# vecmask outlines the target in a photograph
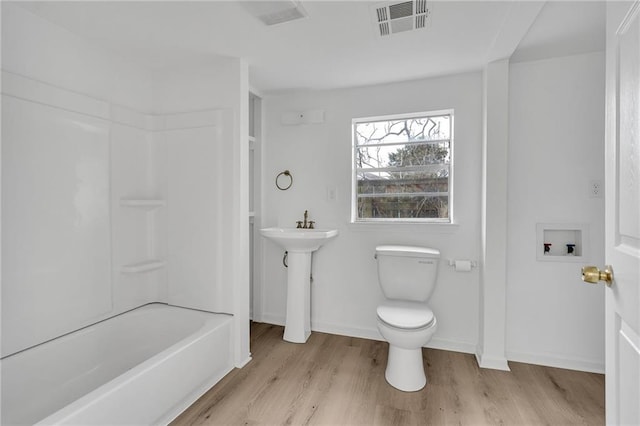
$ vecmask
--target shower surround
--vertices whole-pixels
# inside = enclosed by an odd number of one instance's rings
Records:
[[[150,303],[161,303],[225,315],[229,324],[220,352],[225,353],[223,365],[240,367],[249,361],[248,215],[247,66],[237,58],[221,59],[203,69],[153,71],[126,63],[122,59],[11,3],[2,3],[2,345],[3,417],[12,382],[5,381],[5,369],[11,369],[16,360],[47,347],[62,347],[55,340],[81,329],[80,334],[93,330],[92,325]],[[139,407],[147,396],[140,394],[125,403]],[[116,339],[110,355],[119,357],[121,341]],[[98,415],[90,423],[107,422]],[[164,376],[167,386],[176,377]],[[51,392],[66,392],[61,386]]]

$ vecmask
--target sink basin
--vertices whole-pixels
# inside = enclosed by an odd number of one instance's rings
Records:
[[[275,242],[288,252],[286,321],[283,339],[288,342],[299,343],[305,343],[311,334],[310,283],[312,253],[325,243],[339,234],[337,229],[308,229],[272,227],[261,229],[261,234],[266,238]]]
[[[337,229],[310,229],[288,228],[273,227],[261,229],[261,234],[265,237],[275,242],[286,250],[292,252],[311,252],[316,250],[326,242],[338,235]]]

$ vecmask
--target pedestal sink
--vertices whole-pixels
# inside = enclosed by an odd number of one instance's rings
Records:
[[[266,238],[272,240],[288,252],[287,289],[287,302],[284,340],[296,343],[305,343],[311,334],[310,321],[310,287],[311,257],[312,253],[328,241],[338,235],[338,231],[334,229],[306,229],[273,227],[261,229],[261,234]]]

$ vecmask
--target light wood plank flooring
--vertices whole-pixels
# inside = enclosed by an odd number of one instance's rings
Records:
[[[253,360],[242,369],[235,369],[174,421],[173,425],[404,425],[600,425],[604,424],[604,375],[510,362],[511,373],[478,368],[474,355],[423,348],[428,384],[422,391],[410,393],[398,391],[386,383],[384,376],[388,343],[313,332],[307,344],[295,344],[282,341],[283,327],[254,323],[251,330],[251,348]]]

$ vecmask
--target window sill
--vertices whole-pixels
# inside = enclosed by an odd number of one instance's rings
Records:
[[[384,231],[389,230],[414,232],[418,229],[421,231],[440,233],[454,233],[458,231],[460,225],[456,223],[416,222],[399,221],[397,222],[349,222],[347,225],[350,230],[357,231]]]

